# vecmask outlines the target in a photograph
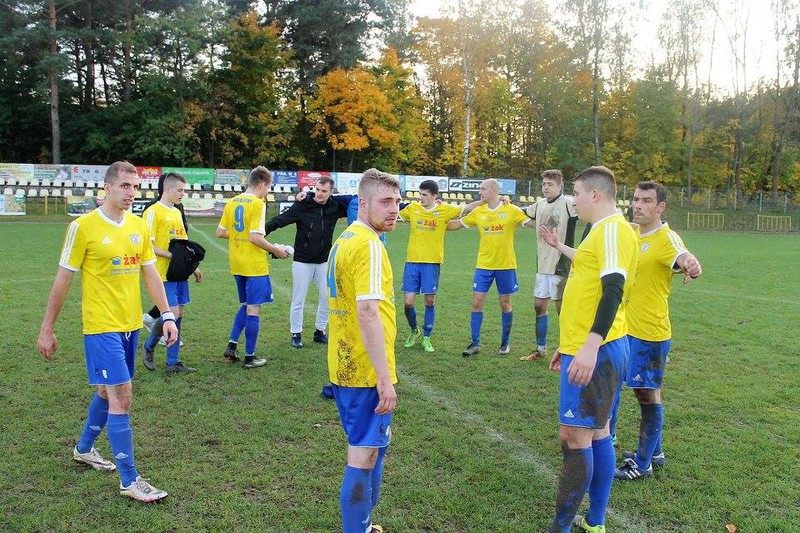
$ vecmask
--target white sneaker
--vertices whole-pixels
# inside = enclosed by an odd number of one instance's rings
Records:
[[[106,471],[112,471],[116,469],[116,465],[111,461],[104,459],[93,446],[88,453],[79,453],[76,446],[73,451],[73,459],[77,462],[86,464],[97,470]]]
[[[147,313],[144,313],[142,316],[143,326],[148,332],[152,332],[152,329],[156,320]]]
[[[168,493],[154,487],[139,475],[133,483],[126,487],[120,486],[120,494],[144,503],[148,503],[157,501],[167,497]]]

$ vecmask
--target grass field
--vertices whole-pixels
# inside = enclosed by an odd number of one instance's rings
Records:
[[[309,342],[301,351],[289,348],[288,307],[291,286],[290,261],[272,261],[276,303],[264,311],[258,354],[268,359],[267,367],[247,372],[221,358],[236,305],[234,286],[227,272],[226,242],[213,239],[214,221],[193,220],[191,236],[209,250],[203,267],[208,281],[192,287],[193,302],[185,315],[183,360],[200,371],[187,377],[163,373],[163,349],[157,353],[158,371],[149,373],[138,364],[132,413],[138,468],[153,484],[171,493],[162,504],[145,506],[118,496],[116,475],[81,468],[70,459],[93,390],[86,383],[80,326],[80,282],[74,286],[56,327],[61,350],[50,365],[36,352],[35,343],[67,221],[0,223],[0,443],[0,531],[216,531],[333,532],[339,528],[338,492],[344,461],[345,441],[333,403],[319,398],[320,387],[326,380],[324,347]],[[704,263],[704,277],[686,287],[675,282],[672,304],[674,340],[665,390],[667,464],[649,480],[615,485],[610,505],[609,532],[722,532],[732,523],[743,533],[800,531],[800,371],[796,351],[800,311],[799,237],[717,233],[684,233],[684,240]],[[535,259],[533,233],[522,229],[517,237],[521,293],[516,296],[511,356],[498,356],[500,312],[494,297],[487,302],[483,354],[465,361],[459,353],[469,341],[469,301],[478,235],[472,230],[449,233],[434,334],[435,354],[401,348],[407,331],[401,307],[398,316],[399,401],[380,503],[373,518],[390,532],[525,532],[545,530],[551,518],[561,457],[557,437],[557,375],[548,371],[545,362],[519,363],[534,343],[532,299]],[[623,401],[619,438],[622,448],[633,449],[638,431],[638,406],[629,390]],[[408,228],[403,225],[388,238],[398,296]],[[313,288],[306,311],[306,342],[313,330]],[[276,234],[278,242],[294,242],[289,228]],[[557,344],[557,320],[551,320],[550,346]],[[109,456],[105,432],[96,447]]]

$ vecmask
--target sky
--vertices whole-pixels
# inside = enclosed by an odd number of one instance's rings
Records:
[[[714,15],[710,15],[706,26],[710,35],[716,18],[717,25],[714,47],[706,46],[700,65],[699,77],[704,83],[708,78],[709,60],[711,60],[711,82],[718,87],[718,93],[733,95],[735,62],[723,23],[731,35],[735,31],[733,20],[729,13],[733,6],[740,6],[748,21],[747,28],[747,82],[750,86],[760,77],[764,77],[768,80],[774,79],[776,71],[776,46],[773,34],[773,19],[769,0],[719,0],[723,20],[717,19]],[[633,41],[634,64],[641,69],[647,66],[654,57],[657,64],[663,59],[664,53],[660,46],[657,35],[658,26],[663,14],[669,5],[669,0],[638,0],[641,10],[638,15],[638,21],[632,24],[638,31]],[[438,17],[442,6],[455,3],[457,0],[411,0],[411,12],[419,17]],[[558,0],[548,0],[551,14],[557,12]]]

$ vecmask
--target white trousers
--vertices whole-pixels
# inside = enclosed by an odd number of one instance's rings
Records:
[[[316,330],[326,331],[329,313],[327,287],[327,263],[316,264],[293,261],[292,269],[293,279],[293,291],[290,312],[290,333],[300,333],[303,329],[303,319],[305,300],[312,281],[316,282],[318,293],[318,304],[315,325]]]

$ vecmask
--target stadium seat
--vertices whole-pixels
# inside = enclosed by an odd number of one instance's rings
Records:
[[[98,191],[97,196],[100,199],[105,198],[106,194],[106,193],[105,189],[102,189]]]
[[[9,178],[6,182],[5,184],[10,186],[14,186],[17,185],[17,180],[14,178]]]
[[[226,184],[222,186],[224,192],[232,192],[233,190],[233,186],[230,184]]]
[[[6,183],[5,184],[5,179],[0,177],[0,186],[4,186]]]
[[[244,190],[242,186],[238,184],[237,184],[233,186],[233,191],[239,193],[244,191],[242,190]]]
[[[217,200],[222,200],[224,199],[224,195],[221,193],[217,193],[214,195],[214,199]]]
[[[191,194],[191,198],[194,199],[199,199],[200,197],[200,193],[196,192],[194,192]]]
[[[84,190],[84,196],[88,197],[92,197],[94,196],[94,192],[92,189],[88,188]]]
[[[270,193],[268,195],[267,193],[266,201],[269,202],[274,202],[276,201],[275,196],[274,194]]]
[[[74,185],[73,181],[71,180],[65,180],[63,186],[69,188],[73,187]]]
[[[45,188],[41,188],[43,189],[40,189],[39,194],[40,197],[45,197],[49,196],[49,190]]]
[[[17,189],[15,192],[15,196],[20,197],[24,197],[25,195],[25,190],[23,189]]]
[[[31,187],[39,187],[40,185],[40,183],[38,179],[33,179],[28,182],[28,186]]]
[[[624,207],[629,207],[630,205],[630,200],[625,200],[624,203]]]
[[[289,202],[293,202],[297,200],[296,199],[295,195],[290,195],[287,197],[287,201]]]
[[[214,184],[213,186],[213,190],[216,192],[220,192],[223,191],[222,185],[218,184]]]
[[[156,196],[154,191],[147,191],[145,194],[145,198],[148,199],[155,199],[155,195]]]
[[[32,188],[30,189],[28,189],[27,194],[28,197],[36,197],[38,196],[38,192],[36,189]]]
[[[204,199],[212,199],[213,197],[211,193],[204,193],[203,196]]]
[[[6,195],[13,195],[13,189],[9,187],[7,187],[3,190],[3,194]]]
[[[41,186],[46,187],[50,187],[51,185],[52,184],[50,179],[48,178],[46,178],[41,181]]]
[[[59,187],[59,188],[64,186],[64,182],[61,180],[54,180],[52,185],[55,187]]]
[[[196,183],[192,185],[191,189],[194,191],[198,191],[202,190],[202,184],[198,183]]]
[[[457,192],[456,198],[459,200],[464,200],[465,198],[464,194],[459,192],[458,194]]]
[[[79,188],[85,188],[86,186],[84,180],[75,180],[74,185],[74,187]]]
[[[73,190],[71,189],[65,189],[64,192],[64,197],[69,197],[73,196]]]

